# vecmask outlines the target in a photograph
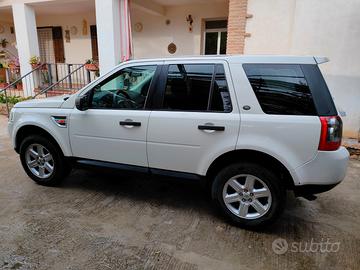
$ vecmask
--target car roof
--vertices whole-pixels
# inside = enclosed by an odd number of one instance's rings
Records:
[[[320,64],[328,61],[327,57],[311,56],[303,56],[281,55],[199,55],[195,56],[182,56],[162,58],[147,58],[131,60],[126,63],[156,62],[166,62],[183,61],[190,62],[219,60],[223,60],[233,64],[254,63],[263,63],[286,64]]]

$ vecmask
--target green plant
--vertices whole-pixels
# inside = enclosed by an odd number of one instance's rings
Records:
[[[98,64],[98,62],[92,59],[87,59],[89,60],[86,60],[85,64]]]
[[[16,104],[16,103],[30,99],[31,99],[31,97],[27,98],[22,97],[18,96],[10,96],[6,97],[4,94],[0,94],[0,103],[6,103],[6,101],[10,104]]]
[[[29,63],[32,65],[36,65],[40,64],[40,58],[37,56],[34,56],[30,57]]]
[[[50,76],[48,71],[46,70],[47,71],[43,71],[41,72],[44,84],[45,83],[49,83],[50,81]]]

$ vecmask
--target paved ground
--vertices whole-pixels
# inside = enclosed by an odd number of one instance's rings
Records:
[[[201,187],[197,185],[145,179],[138,176],[126,176],[122,174],[101,174],[96,172],[76,171],[69,176],[61,188],[49,188],[36,185],[26,176],[21,167],[17,156],[11,148],[6,132],[6,119],[0,116],[0,269],[253,269],[360,269],[360,161],[351,161],[346,179],[341,185],[311,202],[288,195],[288,203],[285,213],[279,222],[264,232],[255,232],[243,230],[229,225],[216,213],[212,210],[210,202]],[[288,244],[288,251],[281,255],[275,254],[272,248],[273,241],[279,238],[285,239]],[[281,246],[277,251],[286,250],[286,243],[280,241]]]

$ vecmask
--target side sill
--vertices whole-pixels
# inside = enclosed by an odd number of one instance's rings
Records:
[[[98,167],[111,169],[129,171],[137,172],[142,173],[149,173],[149,169],[146,167],[131,165],[114,163],[112,162],[108,162],[95,160],[85,159],[75,159],[76,163],[87,167]]]
[[[205,177],[195,174],[182,172],[167,170],[146,167],[133,165],[124,164],[102,161],[76,158],[72,158],[72,162],[80,166],[89,168],[93,167],[111,169],[139,173],[143,173],[152,175],[168,177],[170,178],[185,179],[193,181],[201,181]]]
[[[156,175],[164,176],[174,178],[178,178],[192,180],[199,181],[203,179],[200,175],[189,173],[175,171],[159,169],[151,168],[149,168],[151,174]]]

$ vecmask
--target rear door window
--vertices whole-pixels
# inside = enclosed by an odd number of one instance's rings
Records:
[[[295,115],[317,115],[317,113],[312,94],[307,81],[300,65],[296,64],[244,64],[243,67],[262,109],[265,113],[270,114]]]
[[[188,111],[230,112],[232,109],[231,101],[223,65],[205,64],[173,64],[168,66],[166,84],[163,99],[162,110]]]

